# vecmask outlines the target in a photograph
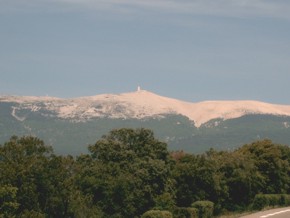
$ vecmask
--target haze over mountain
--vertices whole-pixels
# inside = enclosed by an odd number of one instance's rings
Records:
[[[277,140],[279,135],[283,132],[281,139],[283,143],[288,143],[287,132],[290,125],[290,105],[278,105],[255,101],[208,101],[193,103],[161,96],[145,90],[138,87],[137,91],[128,93],[116,94],[104,94],[93,96],[65,99],[52,97],[18,96],[0,96],[0,113],[1,143],[13,134],[31,134],[44,138],[62,152],[66,152],[64,147],[75,150],[73,154],[84,150],[84,146],[95,141],[103,134],[113,128],[130,127],[144,127],[153,129],[159,137],[167,141],[174,149],[201,150],[214,146],[223,147],[224,145],[235,146],[245,143],[252,139],[272,136]],[[68,145],[64,143],[73,143]]]

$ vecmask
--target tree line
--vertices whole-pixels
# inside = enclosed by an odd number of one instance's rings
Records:
[[[156,210],[173,212],[178,208],[190,208],[194,202],[207,201],[214,203],[214,214],[216,215],[230,211],[241,211],[248,210],[253,203],[257,194],[290,194],[290,146],[277,144],[269,140],[257,141],[243,146],[233,151],[217,151],[212,149],[202,154],[189,154],[182,151],[168,152],[167,144],[155,138],[153,131],[146,129],[123,129],[113,130],[94,144],[88,146],[89,153],[80,155],[76,157],[57,155],[40,139],[30,136],[18,137],[14,136],[0,147],[0,217],[57,217],[136,218],[151,210]]]

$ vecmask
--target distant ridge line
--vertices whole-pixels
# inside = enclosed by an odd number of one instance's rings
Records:
[[[249,114],[264,114],[273,115],[290,116],[290,105],[285,105],[273,104],[251,100],[235,100],[227,101],[223,100],[215,101],[203,101],[194,103],[171,98],[158,95],[149,91],[142,89],[138,85],[137,91],[117,94],[104,94],[73,98],[61,98],[46,96],[0,96],[0,102],[12,102],[16,103],[13,116],[17,118],[17,111],[23,109],[29,110],[35,112],[42,110],[50,111],[58,117],[65,119],[79,120],[80,121],[99,117],[122,118],[133,118],[140,119],[148,117],[161,116],[167,114],[179,114],[187,117],[194,122],[196,127],[199,127],[210,120],[216,119],[220,119],[224,120],[236,118]]]

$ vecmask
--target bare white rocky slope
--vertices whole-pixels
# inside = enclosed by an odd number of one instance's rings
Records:
[[[85,97],[66,99],[47,97],[35,97],[5,96],[0,97],[0,102],[12,102],[16,103],[13,107],[11,113],[15,118],[21,121],[25,120],[25,116],[20,116],[17,112],[24,109],[30,111],[39,112],[45,115],[45,111],[51,111],[50,116],[56,116],[65,119],[71,119],[77,121],[83,121],[88,119],[100,117],[121,118],[143,118],[157,116],[162,116],[166,114],[180,114],[187,117],[194,122],[197,127],[210,120],[220,118],[225,120],[240,117],[247,114],[266,114],[290,116],[290,106],[282,105],[277,105],[255,101],[207,101],[195,103],[186,102],[157,95],[147,91],[138,89],[138,91],[129,93],[117,94],[107,94]]]

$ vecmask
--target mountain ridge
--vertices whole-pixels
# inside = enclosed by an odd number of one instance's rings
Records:
[[[152,130],[159,139],[167,143],[170,150],[183,150],[189,152],[201,153],[211,148],[222,150],[234,149],[244,144],[257,140],[266,138],[271,139],[277,143],[290,144],[290,106],[272,104],[256,101],[206,101],[193,103],[161,96],[151,92],[139,89],[138,91],[118,94],[105,94],[66,99],[44,96],[0,96],[0,144],[6,142],[12,136],[32,135],[42,139],[54,148],[55,153],[77,155],[87,152],[87,145],[92,144],[113,129],[126,128],[147,128]]]
[[[219,101],[213,101],[189,102],[167,97],[161,96],[151,92],[138,88],[138,91],[118,94],[103,94],[73,98],[61,98],[45,96],[0,96],[0,102],[12,102],[18,104],[12,107],[11,115],[16,119],[20,121],[25,121],[25,116],[18,115],[18,111],[25,109],[32,112],[39,112],[44,115],[46,111],[51,111],[50,116],[55,116],[64,119],[71,119],[76,122],[80,122],[91,119],[102,117],[127,119],[131,118],[142,119],[149,117],[162,117],[166,114],[173,114],[186,116],[198,127],[207,122],[214,119],[219,119],[226,120],[241,117],[245,115],[256,114],[261,114],[283,116],[290,116],[290,106],[286,105],[272,104],[259,101],[249,100]]]

